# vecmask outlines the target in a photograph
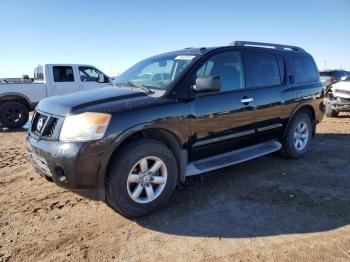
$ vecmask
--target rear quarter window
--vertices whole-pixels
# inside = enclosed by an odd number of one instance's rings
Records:
[[[314,62],[312,58],[308,56],[293,56],[293,63],[295,71],[295,83],[299,84],[304,83],[314,82],[318,81],[318,76],[319,74]]]

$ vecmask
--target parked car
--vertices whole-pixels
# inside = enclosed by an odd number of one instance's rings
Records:
[[[136,217],[148,214],[163,206],[169,199],[178,183],[183,182],[188,177],[239,163],[278,151],[288,158],[301,158],[307,153],[317,123],[322,120],[324,109],[323,100],[324,92],[313,57],[299,47],[238,41],[229,46],[210,48],[191,48],[159,55],[143,60],[119,76],[117,85],[98,91],[83,92],[67,96],[55,97],[42,100],[37,107],[27,138],[28,151],[33,165],[39,174],[58,185],[93,199],[104,200],[115,210],[128,217]],[[150,73],[167,73],[170,77],[166,80],[145,80],[147,85],[140,80]]]
[[[321,81],[324,86],[327,87],[341,80],[342,77],[346,77],[348,74],[348,72],[343,70],[330,70],[326,71],[321,71],[320,74]]]
[[[8,82],[4,79],[0,79],[0,84],[7,84]]]
[[[12,84],[0,85],[0,123],[5,126],[10,128],[21,127],[27,123],[30,110],[33,110],[40,100],[47,97],[68,94],[83,90],[88,90],[106,86],[106,84],[111,82],[111,79],[108,77],[101,71],[90,65],[56,64],[46,64],[48,65],[36,67],[34,71],[34,83],[24,84]]]
[[[339,113],[342,112],[350,112],[350,75],[348,76],[343,78],[344,80],[336,83],[331,86],[331,92],[328,96],[328,99],[326,105],[326,116],[329,117],[338,117]]]

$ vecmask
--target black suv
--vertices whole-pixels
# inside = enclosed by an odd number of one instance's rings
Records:
[[[177,184],[183,182],[188,177],[246,161],[277,151],[290,158],[304,157],[309,148],[311,138],[315,133],[315,126],[323,117],[323,102],[324,92],[315,63],[312,57],[299,47],[272,44],[238,41],[228,46],[211,48],[189,48],[152,57],[138,63],[120,75],[112,86],[101,89],[45,99],[37,107],[27,137],[27,144],[30,157],[35,169],[44,177],[60,186],[96,200],[104,200],[115,210],[128,217],[142,216],[163,206],[170,198]]]

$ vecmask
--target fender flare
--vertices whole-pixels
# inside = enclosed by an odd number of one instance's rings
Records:
[[[182,143],[177,134],[163,126],[156,125],[158,124],[154,122],[147,122],[130,127],[117,135],[112,141],[105,153],[103,157],[103,161],[100,165],[97,180],[97,184],[100,189],[104,190],[105,186],[105,181],[106,173],[108,169],[108,165],[115,151],[119,146],[125,142],[127,138],[139,132],[144,131],[151,129],[156,129],[163,130],[170,133],[177,141],[180,146],[180,160],[179,158],[180,164],[180,171],[179,169],[180,175],[180,180],[183,181],[184,179],[184,169],[187,165],[187,158],[188,154],[186,149],[182,149]]]
[[[297,112],[303,108],[307,108],[311,110],[312,111],[314,115],[314,119],[311,119],[313,127],[312,133],[314,137],[315,133],[316,127],[316,113],[314,108],[311,104],[305,103],[299,103],[293,110],[288,120],[282,137],[285,137],[286,134],[292,120]]]
[[[6,92],[8,93],[0,94],[0,102],[4,101],[8,101],[5,99],[4,98],[8,97],[19,98],[19,100],[25,100],[27,103],[29,107],[29,109],[32,105],[32,104],[31,100],[27,96],[20,93],[14,92]],[[15,100],[17,99],[15,99],[8,99],[12,101]]]

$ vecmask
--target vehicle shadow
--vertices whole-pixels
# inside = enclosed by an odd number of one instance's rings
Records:
[[[154,214],[135,220],[139,225],[152,230],[175,235],[199,237],[239,238],[315,232],[330,230],[350,224],[350,158],[349,154],[350,142],[350,134],[318,134],[312,143],[311,150],[305,158],[296,160],[285,159],[276,154],[271,155],[232,167],[189,179],[184,185],[178,188],[167,206]]]
[[[4,126],[0,123],[0,132],[5,133],[10,133],[25,132],[29,129],[31,122],[32,117],[30,116],[28,121],[23,127],[19,128],[8,128]]]
[[[14,133],[21,132],[25,132],[28,130],[24,128],[8,128],[0,125],[0,133]]]

